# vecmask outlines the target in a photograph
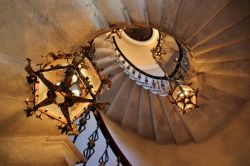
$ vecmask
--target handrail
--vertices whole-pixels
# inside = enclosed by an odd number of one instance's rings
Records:
[[[175,68],[171,74],[170,75],[166,75],[166,73],[163,77],[157,76],[155,76],[147,73],[143,71],[137,67],[131,62],[130,62],[122,52],[119,47],[114,36],[113,37],[113,42],[116,48],[114,49],[117,49],[122,57],[128,62],[130,66],[131,66],[142,74],[153,79],[167,80],[167,81],[171,80],[171,79],[178,71],[180,66],[180,62],[182,61],[183,56],[183,52],[184,52],[180,44],[177,40],[175,40],[177,44],[179,51],[179,55],[176,67]],[[158,47],[160,43],[160,38],[157,45]]]
[[[180,65],[181,66],[180,62],[181,63],[183,56],[184,52],[180,44],[181,43],[179,43],[175,40],[179,49],[179,55],[176,67],[175,68],[171,74],[169,76],[170,79],[176,74],[179,69]]]
[[[149,74],[143,71],[138,68],[125,57],[127,56],[124,56],[124,55],[118,46],[115,40],[115,37],[113,37],[113,43],[114,43],[116,48],[119,52],[120,54],[130,65],[131,66],[144,75],[148,77],[150,77],[156,79],[162,79],[165,77],[156,76]]]
[[[94,116],[96,120],[99,124],[100,129],[105,139],[108,140],[108,144],[116,156],[122,164],[124,166],[132,166],[120,149],[114,140],[109,131],[99,111],[95,111],[95,112],[93,111]]]
[[[93,106],[88,107],[88,110],[85,110],[83,119],[88,120],[87,116],[87,112],[92,111],[96,121],[99,129],[101,130],[102,134],[106,141],[108,145],[116,156],[117,158],[117,162],[120,163],[125,166],[131,166],[130,162],[127,159],[121,151],[118,146],[115,142],[110,133],[108,130],[107,126],[106,126],[104,121],[99,111],[95,106],[96,105],[91,105]],[[92,59],[94,59],[94,57],[90,57],[87,55],[86,54],[87,59],[88,59],[91,66],[88,66],[95,69],[99,78],[101,81],[101,83],[97,90],[95,95],[98,95],[100,92],[102,88],[102,83],[103,85],[102,79],[99,72],[100,70]],[[89,147],[90,142],[89,144],[88,142],[88,148],[86,148],[83,152],[85,156],[85,150],[87,155],[88,154],[90,158],[94,152],[89,152],[87,151],[93,149],[93,147]],[[81,130],[83,129],[87,122],[85,122],[85,124],[81,125],[79,122],[78,130],[80,133],[86,129]],[[74,137],[73,141],[75,144],[76,138],[77,140],[78,135]],[[80,162],[84,165],[86,165],[86,162]],[[90,140],[94,142],[98,140],[98,137],[96,140]],[[95,100],[96,100],[95,96],[94,99]]]

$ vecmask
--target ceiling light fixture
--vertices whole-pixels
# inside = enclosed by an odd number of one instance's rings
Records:
[[[191,84],[178,84],[173,90],[171,95],[174,101],[173,103],[174,103],[183,114],[190,111],[190,110],[200,107],[197,104],[197,97],[198,91],[191,87]]]
[[[162,60],[163,59],[163,55],[167,53],[162,49],[161,44],[158,45],[154,48],[151,49],[152,55],[152,57],[156,60]]]
[[[39,65],[40,69],[36,71],[32,68],[31,59],[27,58],[27,64],[25,69],[28,74],[26,78],[32,89],[34,96],[34,100],[26,99],[27,109],[24,110],[27,117],[35,115],[40,118],[44,114],[59,122],[58,127],[67,133],[78,134],[77,126],[74,122],[81,117],[85,110],[90,106],[98,109],[97,111],[104,109],[109,103],[96,103],[96,98],[101,92],[104,85],[102,84],[107,84],[111,87],[111,81],[106,78],[103,82],[99,75],[98,70],[93,62],[95,49],[92,41],[88,46],[82,47],[77,52],[71,53],[57,53],[59,54],[49,53],[46,57],[45,55],[46,62]]]

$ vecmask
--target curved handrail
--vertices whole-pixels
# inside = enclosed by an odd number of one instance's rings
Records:
[[[109,131],[99,111],[95,111],[94,109],[93,114],[96,120],[99,124],[100,129],[105,139],[108,140],[108,144],[116,156],[119,157],[119,161],[123,164],[121,165],[128,166],[132,166],[120,149],[114,140]]]
[[[113,37],[113,42],[115,46],[115,49],[118,50],[120,54],[129,64],[131,66],[142,74],[153,79],[165,80],[169,81],[178,71],[180,67],[180,63],[182,60],[184,51],[183,50],[180,43],[176,40],[175,40],[177,44],[179,51],[179,55],[178,59],[177,63],[178,62],[175,68],[171,74],[169,75],[165,74],[163,77],[159,76],[155,76],[147,73],[143,71],[137,67],[131,62],[130,62],[122,52],[119,47],[114,36]],[[157,46],[159,46],[160,42],[160,40],[159,38]],[[160,37],[161,39],[161,34]]]
[[[179,69],[180,65],[180,63],[182,60],[184,52],[180,44],[181,43],[179,43],[175,40],[179,49],[179,55],[176,67],[175,68],[171,74],[169,76],[170,79],[176,74]]]
[[[150,77],[156,79],[161,79],[164,77],[156,76],[152,75],[145,72],[136,67],[133,63],[130,62],[122,52],[117,44],[115,40],[115,37],[113,37],[113,42],[116,48],[114,49],[117,49],[122,57],[127,61],[130,65],[131,66],[144,75],[148,77]]]

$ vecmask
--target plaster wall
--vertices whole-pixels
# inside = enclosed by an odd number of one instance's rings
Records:
[[[249,156],[250,150],[250,125],[249,108],[250,104],[249,102],[242,111],[219,133],[210,139],[206,141],[199,143],[184,144],[180,145],[170,144],[166,145],[162,144],[158,144],[152,141],[144,139],[135,134],[128,130],[120,127],[116,124],[106,118],[105,119],[112,134],[119,146],[126,156],[131,163],[135,166],[168,166],[211,166],[246,166],[250,165],[250,160]]]

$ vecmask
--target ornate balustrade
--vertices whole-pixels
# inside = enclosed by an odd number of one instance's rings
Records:
[[[117,44],[115,36],[113,36],[112,41],[114,53],[116,57],[116,59],[120,66],[127,75],[139,85],[140,85],[146,89],[151,91],[152,93],[161,95],[162,96],[166,96],[168,95],[170,90],[171,90],[170,83],[171,80],[184,80],[184,78],[188,69],[188,65],[185,51],[180,44],[176,41],[177,45],[179,49],[179,56],[175,60],[176,65],[174,70],[171,73],[167,74],[166,72],[164,76],[156,76],[148,73],[140,69],[133,64],[123,53]],[[161,35],[158,40],[158,46],[160,45]]]

